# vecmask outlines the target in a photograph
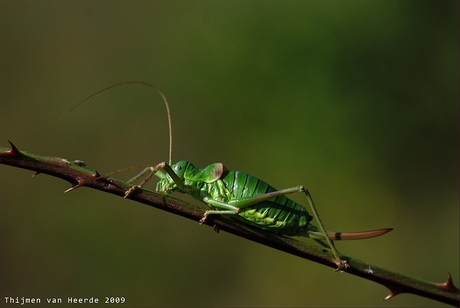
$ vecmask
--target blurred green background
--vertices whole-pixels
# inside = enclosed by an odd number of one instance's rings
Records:
[[[155,164],[168,158],[168,135],[165,109],[157,92],[134,84],[103,93],[68,114],[71,107],[95,91],[120,81],[141,80],[157,85],[166,95],[172,108],[174,138],[173,160],[187,159],[202,167],[214,162],[258,176],[279,189],[304,184],[312,194],[326,228],[339,232],[394,227],[393,233],[371,240],[337,243],[340,252],[428,281],[444,282],[450,270],[457,287],[459,279],[458,103],[459,95],[458,1],[18,1],[0,0],[0,146],[7,147],[10,139],[21,149],[45,155],[84,160],[89,167],[103,173],[132,165]],[[155,306],[285,306],[423,307],[444,306],[438,302],[406,294],[382,303],[388,291],[379,285],[230,235],[134,202],[85,188],[63,195],[69,184],[46,175],[30,178],[32,172],[1,165],[0,170],[0,299],[5,296],[46,297],[86,297],[125,296],[128,307]],[[305,204],[304,196],[292,197]],[[131,174],[119,174],[126,180]]]

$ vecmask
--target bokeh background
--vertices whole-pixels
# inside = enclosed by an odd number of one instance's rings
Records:
[[[227,167],[253,174],[281,189],[300,184],[308,186],[328,230],[347,231],[394,227],[393,233],[371,240],[337,243],[339,251],[375,264],[428,281],[444,282],[450,270],[457,287],[459,279],[458,103],[459,95],[458,1],[331,1],[0,1],[0,146],[7,147],[10,139],[21,149],[45,155],[84,160],[89,167],[103,173],[132,165],[155,164],[168,158],[167,114],[158,94],[146,87],[131,84],[99,95],[69,114],[68,109],[97,90],[120,81],[141,80],[157,85],[166,95],[172,108],[174,138],[173,160],[186,159],[202,167],[214,162],[223,162]],[[85,188],[63,195],[70,184],[43,174],[31,179],[32,172],[0,165],[0,307],[5,305],[3,297],[87,297],[124,296],[129,307],[162,306],[295,306],[430,307],[444,304],[405,293],[385,303],[381,300],[389,293],[382,286],[245,240],[143,205]],[[304,196],[292,196],[297,201],[305,203]],[[132,174],[119,174],[127,180]]]

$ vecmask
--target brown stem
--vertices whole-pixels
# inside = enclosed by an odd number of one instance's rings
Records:
[[[67,192],[83,185],[120,196],[124,196],[126,191],[132,186],[116,179],[102,177],[99,173],[86,169],[80,161],[70,161],[60,158],[37,155],[18,150],[10,141],[12,149],[0,148],[0,163],[30,170],[61,178],[69,182],[73,185]],[[373,281],[389,288],[391,292],[385,299],[389,299],[401,293],[410,293],[429,298],[459,307],[460,298],[459,289],[454,286],[450,275],[445,283],[433,283],[409,277],[369,263],[341,254],[341,258],[348,261],[347,273]],[[212,226],[217,230],[222,230],[282,251],[325,265],[333,268],[337,266],[330,251],[315,245],[299,241],[293,238],[277,235],[248,225],[224,216],[216,216],[208,217],[205,224]],[[196,221],[201,219],[206,209],[177,199],[161,195],[145,189],[140,189],[134,191],[128,198]]]

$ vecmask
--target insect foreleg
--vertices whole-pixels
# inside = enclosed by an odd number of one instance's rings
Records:
[[[149,167],[145,169],[139,174],[134,177],[127,182],[132,183],[148,173],[144,180],[138,185],[132,187],[125,192],[124,198],[128,198],[131,193],[137,189],[142,188],[152,177],[154,175],[162,169],[169,174],[180,190],[185,190],[184,183],[176,174],[166,162],[162,162],[154,167]],[[160,178],[163,178],[165,175],[161,173]]]
[[[154,167],[148,167],[144,169],[138,174],[129,180],[128,179],[127,183],[132,184],[136,182],[138,180],[143,177],[147,174],[154,171]],[[164,177],[165,175],[158,170],[157,171],[155,174],[160,178],[160,179]]]

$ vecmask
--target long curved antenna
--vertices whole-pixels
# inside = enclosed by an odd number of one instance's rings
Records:
[[[172,163],[172,124],[169,105],[165,96],[160,89],[159,89],[155,86],[146,82],[140,81],[126,81],[124,82],[118,83],[107,87],[100,90],[87,97],[83,100],[70,109],[69,112],[70,112],[86,101],[95,96],[107,90],[120,86],[130,84],[135,84],[144,85],[154,89],[155,90],[160,94],[163,100],[166,107],[167,115],[168,119],[169,137],[169,165],[173,164]]]

